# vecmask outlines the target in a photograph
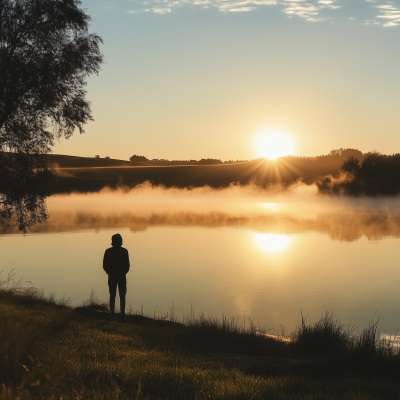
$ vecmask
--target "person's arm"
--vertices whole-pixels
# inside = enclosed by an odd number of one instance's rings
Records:
[[[109,272],[110,266],[109,259],[107,249],[104,254],[103,261],[103,268],[105,272],[109,275],[110,270]]]
[[[126,250],[126,254],[125,267],[125,272],[126,270],[125,274],[127,274],[129,272],[130,266],[129,255],[128,250]]]

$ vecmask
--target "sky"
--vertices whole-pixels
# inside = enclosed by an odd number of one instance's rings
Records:
[[[317,156],[338,148],[356,148],[364,152],[375,150],[387,154],[400,152],[400,1],[366,0],[112,0],[82,0],[82,6],[92,18],[90,30],[101,36],[104,42],[101,48],[106,60],[99,74],[88,78],[87,97],[91,103],[94,122],[87,123],[84,136],[77,132],[72,138],[55,143],[54,153],[92,157],[97,155],[126,160],[134,154],[173,160],[216,158],[224,160],[260,158],[260,137],[271,134],[284,136],[290,144],[290,154],[301,156]]]

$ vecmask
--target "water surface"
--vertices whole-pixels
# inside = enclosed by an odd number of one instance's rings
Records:
[[[54,292],[56,297],[69,296],[76,305],[88,297],[92,288],[101,300],[108,301],[107,277],[102,268],[102,257],[114,233],[120,233],[130,254],[131,270],[128,275],[127,303],[135,312],[143,309],[146,314],[167,315],[173,305],[178,317],[193,311],[210,316],[232,315],[247,323],[251,319],[257,324],[277,331],[281,324],[292,330],[301,320],[301,310],[311,323],[319,318],[325,310],[333,309],[343,322],[365,327],[374,316],[380,316],[380,329],[394,334],[400,326],[400,271],[399,264],[400,216],[396,207],[371,207],[334,209],[330,214],[313,207],[297,208],[300,212],[288,212],[286,205],[269,201],[246,200],[250,205],[246,212],[243,204],[211,206],[175,201],[170,208],[151,201],[140,205],[127,201],[125,205],[105,204],[100,208],[96,202],[75,202],[71,197],[52,199],[49,223],[36,226],[33,232],[23,236],[12,231],[4,232],[0,237],[3,275],[14,268],[18,276],[49,293]]]

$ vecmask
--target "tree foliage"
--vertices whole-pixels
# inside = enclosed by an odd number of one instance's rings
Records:
[[[341,171],[349,173],[354,174],[359,171],[361,167],[358,159],[352,156],[343,162],[343,163],[341,167]]]
[[[400,154],[384,155],[377,152],[366,153],[361,164],[358,159],[351,157],[347,160],[343,162],[340,175],[336,177],[326,177],[316,183],[321,193],[332,194],[341,194],[355,196],[396,196],[400,194]]]
[[[3,207],[0,210],[0,216],[7,221],[14,220],[19,229],[25,232],[28,227],[38,222],[43,222],[47,217],[45,198],[51,194],[51,190],[55,177],[49,165],[46,155],[34,155],[23,153],[0,153],[0,190],[4,199]]]
[[[88,31],[90,18],[80,7],[80,0],[0,0],[0,153],[1,182],[0,187],[0,215],[8,220],[15,217],[20,228],[24,231],[30,224],[46,219],[45,197],[50,194],[50,186],[53,180],[50,166],[42,155],[50,152],[55,139],[63,137],[68,139],[76,129],[84,134],[84,125],[92,119],[90,104],[86,99],[85,80],[88,75],[98,72],[103,59],[99,46],[102,41],[100,37]],[[16,190],[17,183],[21,183],[20,187]]]
[[[145,156],[137,155],[133,155],[129,158],[130,162],[147,162],[149,161]]]

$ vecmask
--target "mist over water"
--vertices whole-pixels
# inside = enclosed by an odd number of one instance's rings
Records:
[[[384,198],[360,198],[336,197],[319,194],[316,187],[298,182],[284,190],[278,184],[267,189],[251,185],[246,186],[232,185],[228,188],[218,190],[207,187],[186,189],[155,187],[148,183],[140,185],[133,189],[103,190],[99,193],[60,195],[51,197],[48,201],[48,205],[50,217],[46,223],[37,225],[32,229],[32,233],[61,232],[88,229],[116,228],[128,228],[132,231],[142,231],[156,226],[205,227],[244,227],[263,232],[287,234],[293,234],[305,232],[316,232],[328,234],[332,239],[348,241],[356,240],[364,236],[371,240],[400,236],[400,197]],[[6,233],[17,233],[14,228]],[[3,226],[2,233],[7,232]]]
[[[198,188],[166,188],[162,186],[153,186],[148,181],[131,189],[122,187],[116,190],[106,188],[96,193],[59,195],[49,198],[48,202],[50,211],[66,207],[70,209],[106,211],[133,211],[174,211],[183,209],[193,211],[220,211],[237,213],[244,212],[253,212],[261,209],[268,210],[268,203],[272,204],[270,210],[299,214],[310,211],[326,213],[340,211],[400,211],[400,197],[360,197],[354,198],[342,196],[331,196],[319,193],[316,185],[306,185],[300,180],[286,187],[278,184],[272,185],[265,188],[255,185],[242,185],[232,184],[228,188],[214,189],[207,186]]]
[[[130,254],[132,269],[128,275],[127,303],[136,311],[142,308],[150,314],[165,315],[174,303],[177,313],[189,312],[193,305],[196,311],[215,316],[230,315],[249,318],[274,330],[283,324],[291,330],[300,322],[300,310],[309,315],[309,322],[318,319],[326,309],[333,309],[344,323],[351,323],[365,327],[376,312],[381,316],[381,329],[393,334],[400,326],[396,304],[400,304],[398,254],[400,231],[400,203],[398,198],[356,198],[332,197],[319,194],[313,185],[308,186],[299,182],[284,190],[278,185],[265,190],[255,186],[232,186],[219,190],[208,188],[184,189],[153,187],[147,183],[133,189],[105,190],[95,194],[56,195],[48,200],[50,218],[46,223],[37,225],[25,238],[15,231],[0,231],[5,273],[15,267],[17,275],[50,293],[71,296],[75,305],[87,298],[92,288],[103,301],[108,299],[107,279],[102,267],[102,257],[114,233],[120,233]]]

